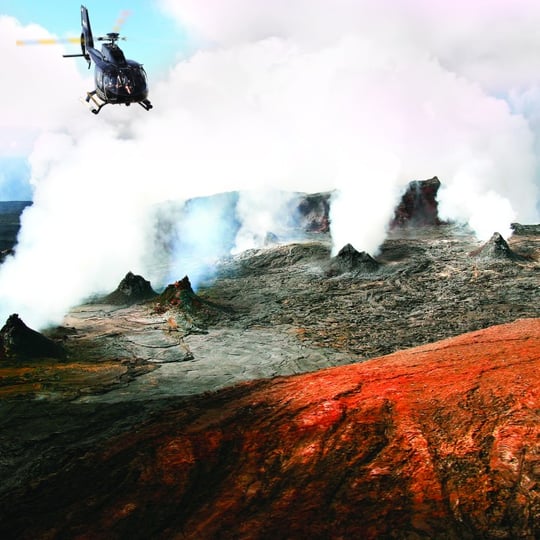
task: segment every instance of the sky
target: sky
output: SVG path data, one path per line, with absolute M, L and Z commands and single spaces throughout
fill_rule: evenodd
M 35 0 L 0 0 L 0 12 L 14 17 L 23 25 L 36 24 L 44 28 L 57 37 L 78 37 L 80 33 L 80 8 L 81 2 L 88 8 L 93 32 L 97 37 L 113 30 L 120 21 L 120 32 L 126 39 L 125 48 L 127 57 L 135 59 L 146 66 L 147 70 L 153 74 L 158 74 L 172 64 L 177 56 L 183 54 L 183 49 L 186 44 L 186 38 L 179 23 L 164 12 L 159 3 L 151 0 L 111 0 L 105 3 L 94 0 L 55 0 L 51 2 L 42 2 Z M 86 69 L 86 63 L 80 59 L 79 64 Z M 77 53 L 77 45 L 71 45 L 74 49 Z
M 442 217 L 469 225 L 482 241 L 497 232 L 508 238 L 513 220 L 528 223 L 539 221 L 540 73 L 540 2 L 529 0 L 253 0 L 178 0 L 87 2 L 94 35 L 109 31 L 124 9 L 131 12 L 121 31 L 129 38 L 122 46 L 127 56 L 143 63 L 149 75 L 151 112 L 138 107 L 107 106 L 95 117 L 80 100 L 93 85 L 92 74 L 81 59 L 63 59 L 62 53 L 73 52 L 73 46 L 15 47 L 14 40 L 79 34 L 79 2 L 55 2 L 54 16 L 48 2 L 0 0 L 0 46 L 6 78 L 0 89 L 0 200 L 33 199 L 34 205 L 24 212 L 17 253 L 0 267 L 0 320 L 14 311 L 38 326 L 60 320 L 67 308 L 97 291 L 111 291 L 129 270 L 154 280 L 148 257 L 157 234 L 154 209 L 163 203 L 239 190 L 234 219 L 240 224 L 233 251 L 261 246 L 267 232 L 280 231 L 290 191 L 332 191 L 331 230 L 334 254 L 346 243 L 375 255 L 386 235 L 386 224 L 409 181 L 440 177 L 439 207 Z M 191 252 L 179 248 L 174 267 L 181 274 L 186 260 L 212 262 L 231 233 L 227 197 L 222 206 L 199 207 L 176 233 L 190 238 Z M 32 279 L 36 268 L 40 269 L 41 281 Z

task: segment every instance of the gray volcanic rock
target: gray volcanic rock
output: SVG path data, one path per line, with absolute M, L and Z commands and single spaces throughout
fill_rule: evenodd
M 32 201 L 0 201 L 0 250 L 2 252 L 13 249 L 17 242 L 17 237 L 21 226 L 20 219 L 22 214 L 27 207 L 32 205 Z M 0 263 L 3 262 L 3 257 L 0 257 Z
M 14 249 L 10 249 L 1 250 L 0 253 L 0 264 L 2 264 L 9 256 L 13 256 L 15 253 Z
M 364 272 L 371 273 L 377 271 L 381 265 L 372 257 L 367 253 L 363 251 L 359 252 L 350 244 L 345 245 L 331 261 L 326 274 L 330 276 L 350 272 Z
M 129 305 L 141 302 L 155 298 L 158 294 L 153 290 L 149 281 L 145 280 L 142 276 L 133 274 L 132 272 L 128 272 L 118 286 L 116 290 L 102 299 L 103 302 L 118 305 Z
M 515 222 L 511 223 L 511 227 L 515 234 L 522 235 L 530 236 L 529 235 L 533 236 L 540 235 L 540 224 L 523 224 Z
M 184 278 L 168 285 L 161 294 L 157 296 L 153 309 L 154 313 L 168 313 L 173 317 L 168 319 L 169 328 L 175 329 L 180 326 L 186 334 L 199 333 L 206 333 L 205 329 L 210 322 L 214 322 L 227 312 L 227 308 L 202 298 L 196 294 L 193 290 L 188 276 L 184 276 Z
M 505 259 L 515 261 L 523 261 L 528 259 L 514 252 L 499 232 L 495 232 L 488 242 L 472 253 L 475 256 L 491 259 Z
M 330 208 L 331 192 L 303 195 L 298 202 L 296 210 L 297 220 L 301 229 L 310 232 L 317 232 L 322 233 L 329 232 L 330 224 L 329 214 Z
M 55 358 L 62 359 L 66 358 L 66 353 L 62 346 L 38 332 L 28 327 L 20 318 L 18 314 L 12 314 L 8 318 L 4 326 L 0 331 L 0 358 L 9 359 Z

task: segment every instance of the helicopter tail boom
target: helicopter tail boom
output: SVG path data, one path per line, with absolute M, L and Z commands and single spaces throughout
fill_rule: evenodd
M 84 46 L 88 48 L 94 48 L 94 41 L 92 32 L 87 8 L 81 4 L 81 19 L 82 31 Z M 85 52 L 83 49 L 83 55 Z

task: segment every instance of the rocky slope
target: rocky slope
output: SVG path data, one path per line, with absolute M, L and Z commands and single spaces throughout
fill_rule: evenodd
M 536 538 L 540 533 L 540 319 L 526 319 L 361 363 L 302 375 L 250 383 L 170 406 L 160 416 L 136 425 L 133 429 L 94 448 L 65 457 L 51 474 L 39 476 L 1 501 L 0 532 L 18 538 L 226 538 L 265 539 L 288 538 Z

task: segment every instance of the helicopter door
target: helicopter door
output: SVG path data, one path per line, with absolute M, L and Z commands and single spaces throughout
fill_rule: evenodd
M 99 70 L 96 70 L 96 84 L 97 88 L 102 89 L 103 87 L 103 72 Z

